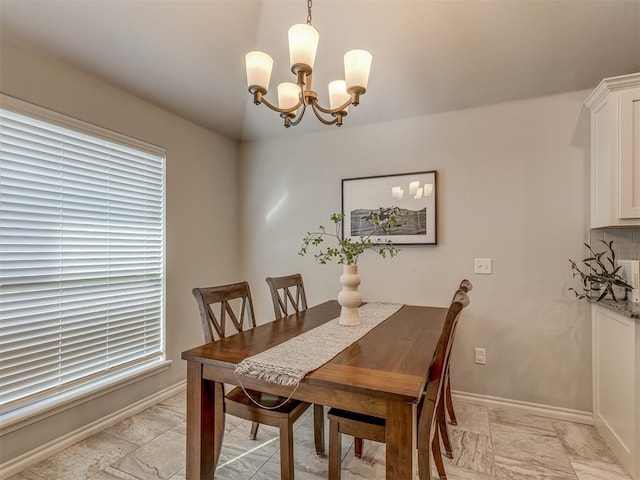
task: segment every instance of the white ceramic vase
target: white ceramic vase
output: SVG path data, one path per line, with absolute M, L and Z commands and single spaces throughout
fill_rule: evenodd
M 342 308 L 339 323 L 340 325 L 351 326 L 356 326 L 361 325 L 358 308 L 362 302 L 362 296 L 358 289 L 361 279 L 358 273 L 358 269 L 357 265 L 343 265 L 343 272 L 340 278 L 340 282 L 342 289 L 338 295 L 338 301 Z

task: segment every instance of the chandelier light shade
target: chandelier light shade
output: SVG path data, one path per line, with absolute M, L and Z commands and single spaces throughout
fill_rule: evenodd
M 314 66 L 319 39 L 319 32 L 315 27 L 305 24 L 296 24 L 289 29 L 288 35 L 289 41 L 290 63 L 292 72 L 297 74 L 299 70 L 307 74 L 311 74 Z
M 268 54 L 257 51 L 251 51 L 246 56 L 246 63 L 247 81 L 249 86 L 249 90 L 259 90 L 265 93 L 268 91 L 273 64 L 273 59 Z
M 329 93 L 330 109 L 334 109 L 338 108 L 342 105 L 349 101 L 351 97 L 347 91 L 346 84 L 346 80 L 335 80 L 330 82 L 328 86 Z M 344 109 L 345 112 L 348 111 L 349 106 L 347 105 Z
M 298 104 L 300 95 L 300 90 L 297 84 L 290 82 L 283 82 L 278 85 L 278 102 L 279 108 L 284 109 L 290 109 Z
M 363 93 L 366 91 L 372 59 L 372 55 L 368 52 L 364 50 L 351 50 L 345 54 L 344 59 L 345 75 L 347 91 L 349 92 L 356 91 Z
M 253 101 L 256 105 L 263 104 L 272 110 L 278 112 L 284 120 L 284 126 L 288 127 L 298 125 L 309 105 L 316 116 L 323 124 L 341 126 L 351 104 L 357 107 L 361 95 L 366 92 L 373 55 L 364 50 L 351 50 L 344 55 L 345 79 L 332 81 L 329 85 L 329 109 L 319 106 L 318 95 L 312 88 L 312 76 L 319 39 L 319 32 L 311 23 L 311 14 L 312 0 L 307 0 L 307 23 L 293 25 L 288 31 L 290 63 L 291 72 L 296 76 L 296 83 L 284 82 L 277 86 L 278 106 L 273 105 L 264 98 L 268 91 L 273 64 L 273 60 L 268 54 L 258 51 L 249 52 L 245 58 L 248 90 L 253 96 Z

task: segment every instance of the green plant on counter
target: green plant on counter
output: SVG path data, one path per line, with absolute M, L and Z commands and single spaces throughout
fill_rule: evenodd
M 582 290 L 579 291 L 573 288 L 568 288 L 580 299 L 589 299 L 596 298 L 597 302 L 609 295 L 617 302 L 613 289 L 614 286 L 621 287 L 625 289 L 632 289 L 631 285 L 627 284 L 619 273 L 621 266 L 616 266 L 615 261 L 615 253 L 612 247 L 613 241 L 607 242 L 603 240 L 607 250 L 596 253 L 588 243 L 583 244 L 587 247 L 590 255 L 581 261 L 583 269 L 582 270 L 575 260 L 568 259 L 571 265 L 573 277 L 580 277 L 582 284 Z
M 357 265 L 359 256 L 368 250 L 374 251 L 384 258 L 396 256 L 399 251 L 390 240 L 383 242 L 375 242 L 371 239 L 374 235 L 387 235 L 404 224 L 401 220 L 404 215 L 398 207 L 383 207 L 373 211 L 364 219 L 373 227 L 369 233 L 363 236 L 350 238 L 344 236 L 342 227 L 345 214 L 332 213 L 330 217 L 335 226 L 335 232 L 328 231 L 324 226 L 319 226 L 319 231 L 307 232 L 298 255 L 305 256 L 312 246 L 320 250 L 313 257 L 321 264 L 326 264 L 336 259 L 338 264 Z M 324 246 L 325 239 L 332 239 L 336 241 L 336 246 Z

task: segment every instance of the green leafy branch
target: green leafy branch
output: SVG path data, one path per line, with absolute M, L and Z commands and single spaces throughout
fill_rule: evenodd
M 370 233 L 360 237 L 349 238 L 344 236 L 342 226 L 345 214 L 333 213 L 330 217 L 335 227 L 335 232 L 331 232 L 321 225 L 317 231 L 307 232 L 298 255 L 305 256 L 311 247 L 320 250 L 313 257 L 321 264 L 326 264 L 335 259 L 338 264 L 356 265 L 360 255 L 369 250 L 374 251 L 384 258 L 392 257 L 398 254 L 399 250 L 393 246 L 390 240 L 383 242 L 378 238 L 374 243 L 372 239 L 373 235 L 388 235 L 391 231 L 400 227 L 404 224 L 402 220 L 403 215 L 398 207 L 382 208 L 372 212 L 365 218 L 373 227 Z M 337 246 L 324 246 L 325 239 L 335 239 Z
M 589 244 L 584 243 L 588 250 L 590 255 L 582 260 L 584 271 L 574 260 L 568 259 L 571 265 L 573 277 L 579 276 L 582 282 L 583 289 L 579 291 L 573 288 L 568 288 L 580 299 L 591 298 L 598 294 L 597 302 L 601 300 L 608 294 L 616 300 L 613 291 L 613 286 L 622 287 L 626 289 L 632 289 L 632 286 L 626 283 L 619 273 L 621 266 L 615 266 L 615 253 L 612 247 L 613 241 L 607 242 L 602 240 L 607 249 L 601 252 L 595 252 Z

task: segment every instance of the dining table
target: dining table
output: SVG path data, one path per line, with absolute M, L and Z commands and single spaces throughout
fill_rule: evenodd
M 214 476 L 224 433 L 223 384 L 241 385 L 245 388 L 292 398 L 311 403 L 353 411 L 386 419 L 386 479 L 391 480 L 413 480 L 417 469 L 415 461 L 417 404 L 425 388 L 432 359 L 441 336 L 448 308 L 411 305 L 404 305 L 370 331 L 318 368 L 306 374 L 296 387 L 283 386 L 248 377 L 238 377 L 235 372 L 237 365 L 244 360 L 267 350 L 339 317 L 341 308 L 337 301 L 328 301 L 291 315 L 183 352 L 182 359 L 187 361 L 186 446 L 186 480 L 212 480 Z M 354 328 L 340 325 L 336 330 L 336 335 L 340 335 L 340 328 Z

